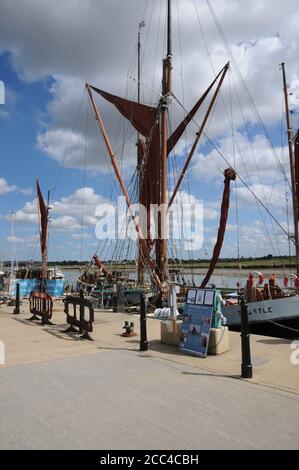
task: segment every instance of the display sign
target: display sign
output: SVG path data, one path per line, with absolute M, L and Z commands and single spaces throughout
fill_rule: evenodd
M 201 357 L 206 357 L 207 355 L 210 331 L 216 290 L 196 289 L 189 289 L 187 295 L 187 299 L 184 310 L 183 315 L 182 336 L 180 346 L 180 351 Z

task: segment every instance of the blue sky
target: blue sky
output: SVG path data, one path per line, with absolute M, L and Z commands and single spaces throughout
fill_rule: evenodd
M 51 2 L 32 0 L 29 6 L 18 0 L 3 0 L 0 24 L 0 79 L 5 84 L 6 100 L 0 107 L 0 143 L 1 163 L 0 186 L 0 249 L 3 259 L 9 259 L 11 223 L 8 219 L 10 211 L 15 212 L 14 233 L 18 259 L 38 258 L 35 194 L 35 181 L 38 176 L 45 195 L 50 188 L 53 206 L 49 250 L 49 259 L 90 259 L 98 243 L 94 234 L 95 222 L 94 210 L 98 203 L 115 199 L 111 170 L 107 165 L 107 152 L 97 133 L 84 89 L 85 82 L 89 81 L 106 90 L 134 99 L 136 95 L 136 84 L 131 77 L 136 77 L 136 34 L 139 21 L 144 18 L 146 25 L 142 32 L 143 52 L 142 96 L 145 101 L 155 103 L 160 88 L 161 60 L 163 49 L 165 2 L 146 2 L 133 0 L 125 7 L 122 1 L 81 2 L 59 1 L 59 14 Z M 285 126 L 283 127 L 281 76 L 277 64 L 286 61 L 294 128 L 298 125 L 299 82 L 298 55 L 298 10 L 296 1 L 284 2 L 275 0 L 269 12 L 267 1 L 257 0 L 251 3 L 245 20 L 241 1 L 220 0 L 214 7 L 235 59 L 261 115 L 275 149 L 271 150 L 246 98 L 234 62 L 206 132 L 219 149 L 283 225 L 287 229 L 284 177 L 279 168 L 278 158 L 288 178 Z M 174 1 L 174 93 L 189 109 L 230 57 L 213 22 L 206 2 L 193 2 L 185 0 L 178 7 Z M 182 187 L 182 198 L 187 201 L 189 190 L 193 201 L 204 203 L 204 248 L 194 253 L 194 257 L 210 257 L 217 232 L 223 183 L 222 169 L 227 166 L 207 142 L 203 140 L 194 158 L 187 178 Z M 270 220 L 262 209 L 258 210 L 252 197 L 238 180 L 237 185 L 240 247 L 242 256 L 250 256 L 287 253 L 288 247 L 286 237 Z M 124 124 L 113 107 L 98 100 L 126 180 L 130 178 L 135 165 L 134 134 L 120 153 Z M 236 223 L 235 190 L 232 186 L 232 203 L 222 256 L 237 256 L 237 228 Z M 185 157 L 183 144 L 176 149 L 175 162 L 181 169 Z M 190 147 L 197 129 L 193 122 L 185 137 L 185 144 Z M 184 117 L 173 99 L 171 112 L 175 123 Z M 111 256 L 112 247 L 102 241 L 102 258 Z M 285 19 L 280 16 L 282 6 L 286 12 Z M 125 247 L 122 253 L 134 253 L 132 246 L 128 252 Z M 82 205 L 84 200 L 84 216 L 82 225 Z M 201 112 L 196 119 L 200 122 Z

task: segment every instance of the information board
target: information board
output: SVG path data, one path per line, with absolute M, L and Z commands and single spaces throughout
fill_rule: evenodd
M 188 290 L 186 303 L 183 314 L 182 335 L 180 346 L 180 351 L 201 357 L 206 357 L 207 355 L 210 331 L 214 305 L 215 294 L 215 290 L 198 289 L 194 288 Z

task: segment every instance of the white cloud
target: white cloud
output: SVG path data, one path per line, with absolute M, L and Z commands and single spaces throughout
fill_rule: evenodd
M 6 241 L 10 243 L 22 243 L 26 240 L 25 239 L 17 236 L 8 236 L 7 238 L 6 236 Z
M 1 178 L 0 179 L 0 194 L 4 194 L 15 191 L 18 188 L 16 187 L 18 186 L 14 185 L 9 186 L 5 179 Z
M 299 107 L 299 79 L 297 80 L 293 80 L 290 87 L 290 91 L 291 95 L 290 96 L 290 103 L 292 108 L 294 109 L 298 109 Z
M 5 194 L 12 192 L 19 192 L 25 195 L 29 195 L 32 194 L 32 189 L 30 188 L 27 189 L 21 188 L 15 185 L 9 185 L 5 179 L 4 178 L 0 178 L 0 195 Z
M 259 184 L 255 184 L 251 186 L 250 185 L 250 189 L 260 201 L 261 201 L 267 206 L 268 204 L 270 209 L 272 207 L 283 209 L 285 212 L 286 206 L 286 200 L 284 194 L 284 187 L 280 185 L 279 187 L 275 187 L 268 185 Z M 252 206 L 255 204 L 255 200 L 253 194 L 249 192 L 247 188 L 243 187 L 240 187 L 236 189 L 238 196 L 238 200 L 241 205 L 247 205 Z
M 76 240 L 87 239 L 89 239 L 93 237 L 90 234 L 86 233 L 81 233 L 83 234 L 77 233 L 75 233 L 71 235 L 72 238 Z
M 61 160 L 68 142 L 71 147 L 65 166 L 80 168 L 83 161 L 84 126 L 86 115 L 86 100 L 79 117 L 76 130 L 72 131 L 72 125 L 87 81 L 120 95 L 127 95 L 131 98 L 136 97 L 136 84 L 126 76 L 136 76 L 136 67 L 128 69 L 136 39 L 137 27 L 144 10 L 144 3 L 139 0 L 122 1 L 80 2 L 69 0 L 61 0 L 58 8 L 53 8 L 53 0 L 23 2 L 3 0 L 1 5 L 0 32 L 0 51 L 10 51 L 12 62 L 21 77 L 26 80 L 35 81 L 50 76 L 55 80 L 51 89 L 52 97 L 48 110 L 51 125 L 37 137 L 40 148 L 57 161 Z M 214 8 L 243 76 L 266 124 L 278 123 L 281 116 L 281 74 L 278 69 L 278 64 L 283 61 L 287 64 L 288 79 L 292 89 L 297 86 L 299 74 L 297 57 L 299 53 L 298 6 L 296 1 L 271 0 L 271 7 L 266 0 L 247 2 L 244 15 L 244 0 L 218 0 Z M 198 22 L 197 13 L 202 24 L 214 69 L 218 71 L 228 59 L 224 46 L 205 2 L 196 2 L 197 11 L 190 0 L 182 0 L 174 4 L 173 45 L 174 55 L 173 85 L 175 94 L 182 100 L 182 77 L 185 85 L 184 102 L 188 110 L 214 77 Z M 159 92 L 161 84 L 161 57 L 165 54 L 163 37 L 166 3 L 149 0 L 145 14 L 146 27 L 142 31 L 144 57 L 142 82 Z M 120 148 L 123 126 L 116 110 L 101 99 L 99 104 L 116 152 Z M 87 166 L 105 171 L 104 147 L 100 145 L 91 120 L 88 135 L 89 146 Z M 214 137 L 230 128 L 220 100 L 209 128 L 209 135 Z M 222 95 L 228 109 L 230 105 L 230 90 L 234 90 L 232 75 L 224 84 Z M 234 123 L 237 129 L 242 123 L 242 116 L 236 98 L 233 93 Z M 255 121 L 248 102 L 241 98 L 244 116 L 251 122 Z M 143 88 L 142 93 L 145 100 L 157 101 L 157 96 Z M 134 162 L 132 151 L 123 154 Z M 177 3 L 179 7 L 180 22 L 177 18 Z M 236 80 L 236 70 L 232 74 Z
M 100 195 L 96 194 L 93 188 L 88 187 L 84 188 L 80 188 L 70 195 L 52 203 L 51 218 L 51 228 L 61 231 L 71 231 L 80 229 L 82 227 L 95 227 L 97 220 L 95 216 L 95 209 L 100 204 L 109 202 Z M 38 220 L 37 213 L 37 201 L 35 198 L 34 200 L 25 204 L 23 208 L 14 213 L 14 221 L 33 224 L 37 224 Z M 7 220 L 10 220 L 10 216 L 6 216 Z M 78 237 L 75 233 L 73 237 L 74 238 Z M 85 238 L 87 238 L 89 234 L 85 234 Z
M 282 180 L 282 167 L 285 174 L 288 174 L 288 166 L 285 159 L 281 159 L 282 148 L 271 149 L 263 136 L 257 134 L 251 141 L 242 133 L 236 131 L 234 142 L 229 134 L 220 139 L 217 148 L 219 152 L 215 149 L 210 150 L 207 154 L 201 152 L 194 156 L 194 161 L 192 169 L 192 174 L 198 178 L 204 178 L 207 180 L 218 180 L 221 174 L 221 170 L 228 167 L 227 161 L 240 174 L 247 184 L 261 183 L 273 183 L 276 175 L 276 180 Z M 287 151 L 285 147 L 282 152 L 286 155 Z M 280 173 L 275 175 L 278 168 Z M 225 156 L 226 162 L 221 156 Z

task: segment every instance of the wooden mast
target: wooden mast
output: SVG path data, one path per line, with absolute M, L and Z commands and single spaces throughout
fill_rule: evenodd
M 93 98 L 90 86 L 89 84 L 86 84 L 86 88 L 88 93 L 91 104 L 95 114 L 97 124 L 101 132 L 105 142 L 109 155 L 116 176 L 126 200 L 127 205 L 133 222 L 140 241 L 142 245 L 142 251 L 149 267 L 151 269 L 153 277 L 159 290 L 161 288 L 161 284 L 160 279 L 156 272 L 156 267 L 150 256 L 150 252 L 143 234 L 139 223 L 137 222 L 134 210 L 133 210 L 130 197 L 121 175 L 120 169 L 117 162 L 115 154 L 112 147 L 106 130 L 102 119 L 96 104 Z
M 169 96 L 171 92 L 172 78 L 172 4 L 171 0 L 168 0 L 167 11 L 167 52 L 166 57 L 163 61 L 162 96 L 163 96 L 160 102 L 161 114 L 161 143 L 160 192 L 160 206 L 161 210 L 158 216 L 158 228 L 157 251 L 157 263 L 160 275 L 161 282 L 167 281 L 168 277 L 167 248 L 167 125 L 168 121 L 167 117 Z
M 298 221 L 298 197 L 296 185 L 296 181 L 295 160 L 293 142 L 293 136 L 292 127 L 289 108 L 288 98 L 288 94 L 286 76 L 285 67 L 285 63 L 281 63 L 283 78 L 284 95 L 285 99 L 286 119 L 287 124 L 288 146 L 289 151 L 290 171 L 291 176 L 292 198 L 293 211 L 294 231 L 294 238 L 296 254 L 296 267 L 297 277 L 299 274 L 299 244 Z
M 139 24 L 138 37 L 137 47 L 138 65 L 137 75 L 138 79 L 137 97 L 138 103 L 140 103 L 140 93 L 141 71 L 141 28 L 145 26 L 145 22 L 141 21 Z M 140 240 L 138 240 L 138 253 L 137 276 L 138 284 L 143 285 L 145 280 L 144 273 L 145 272 L 144 257 L 142 250 L 142 244 Z M 140 157 L 139 148 L 139 140 L 140 136 L 138 131 L 137 140 L 137 170 L 139 185 L 139 205 L 141 202 L 141 194 L 143 182 L 143 162 Z

